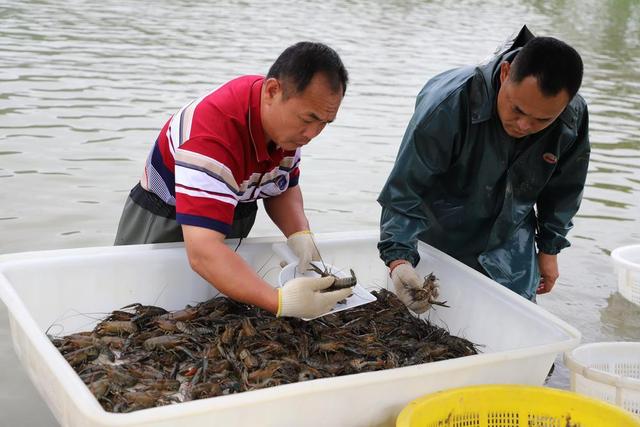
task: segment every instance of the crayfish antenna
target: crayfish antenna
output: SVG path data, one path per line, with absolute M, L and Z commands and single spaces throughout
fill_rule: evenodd
M 319 256 L 325 273 L 328 274 L 329 272 L 320 252 L 318 248 L 312 233 L 311 237 L 312 241 L 317 252 Z M 314 265 L 312 264 L 310 263 L 310 265 Z

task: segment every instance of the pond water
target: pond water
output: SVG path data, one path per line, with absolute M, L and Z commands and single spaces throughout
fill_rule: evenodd
M 161 125 L 183 104 L 237 75 L 265 73 L 282 49 L 299 40 L 325 41 L 340 53 L 350 73 L 351 83 L 337 119 L 303 151 L 302 185 L 307 213 L 315 232 L 377 229 L 380 210 L 375 200 L 393 163 L 418 91 L 429 78 L 446 69 L 479 62 L 524 23 L 535 33 L 561 38 L 577 48 L 586 64 L 582 94 L 589 103 L 592 153 L 584 200 L 570 236 L 573 246 L 560 255 L 561 279 L 551 294 L 539 298 L 539 304 L 581 330 L 584 342 L 640 339 L 640 310 L 618 295 L 609 254 L 615 247 L 640 242 L 640 126 L 640 3 L 632 0 L 540 1 L 389 1 L 260 2 L 118 1 L 4 1 L 0 9 L 0 253 L 112 244 L 125 196 L 141 174 L 143 163 Z M 57 423 L 25 375 L 11 345 L 5 306 L 0 309 L 0 412 L 6 425 L 41 426 Z M 251 235 L 276 235 L 277 229 L 261 215 Z M 552 386 L 568 388 L 567 371 L 560 365 L 551 380 Z

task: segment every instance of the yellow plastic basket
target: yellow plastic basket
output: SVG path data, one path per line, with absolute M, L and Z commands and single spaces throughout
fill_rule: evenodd
M 627 427 L 640 426 L 640 419 L 628 412 L 615 406 L 571 392 L 542 387 L 514 385 L 484 385 L 448 390 L 428 395 L 413 401 L 400 412 L 395 427 L 609 427 Z

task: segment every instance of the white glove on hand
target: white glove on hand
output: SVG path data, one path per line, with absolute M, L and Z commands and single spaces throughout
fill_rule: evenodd
M 310 268 L 310 261 L 320 261 L 321 259 L 315 243 L 312 232 L 308 230 L 304 230 L 291 234 L 287 240 L 287 245 L 291 250 L 299 259 L 298 265 L 296 269 L 298 273 L 302 274 Z
M 351 288 L 322 293 L 320 291 L 329 287 L 334 283 L 335 277 L 299 277 L 291 280 L 285 283 L 284 286 L 278 289 L 279 295 L 279 302 L 277 316 L 287 316 L 305 318 L 313 318 L 329 312 L 339 301 L 349 297 L 352 293 Z
M 398 298 L 411 310 L 418 314 L 426 312 L 431 306 L 429 300 L 437 298 L 437 287 L 433 292 L 431 296 L 427 294 L 426 298 L 419 300 L 414 299 L 414 290 L 423 290 L 423 284 L 424 280 L 419 277 L 410 263 L 404 263 L 396 266 L 392 271 L 391 276 Z

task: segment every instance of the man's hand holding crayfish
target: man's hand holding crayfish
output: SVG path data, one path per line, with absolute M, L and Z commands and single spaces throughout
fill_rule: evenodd
M 307 318 L 317 317 L 328 312 L 340 301 L 351 296 L 352 292 L 351 288 L 341 289 L 333 291 L 324 291 L 333 285 L 336 279 L 333 275 L 324 277 L 299 277 L 286 282 L 283 287 L 278 290 L 278 316 L 289 316 Z M 321 258 L 313 237 L 313 233 L 307 229 L 290 235 L 287 240 L 287 245 L 298 259 L 297 272 L 301 274 L 310 269 L 312 261 L 320 261 Z
M 352 295 L 352 288 L 347 288 L 329 292 L 322 292 L 323 290 L 332 286 L 336 278 L 331 276 L 325 277 L 299 277 L 286 282 L 283 287 L 278 289 L 278 316 L 289 316 L 305 318 L 313 318 L 329 312 L 338 302 Z
M 433 305 L 438 305 L 448 307 L 444 302 L 440 302 L 436 300 L 439 294 L 437 279 L 431 274 L 423 279 L 419 277 L 415 270 L 409 262 L 405 260 L 393 260 L 389 265 L 391 278 L 393 282 L 397 296 L 408 308 L 418 314 L 424 313 Z

